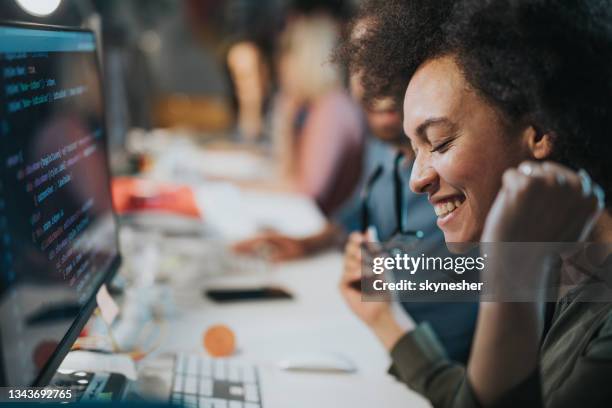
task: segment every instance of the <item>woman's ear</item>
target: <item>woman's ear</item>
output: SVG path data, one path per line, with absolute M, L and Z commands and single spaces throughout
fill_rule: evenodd
M 533 126 L 528 126 L 523 133 L 523 137 L 530 152 L 534 159 L 539 160 L 544 160 L 548 158 L 552 155 L 554 148 L 554 144 L 556 137 L 553 132 L 543 132 Z

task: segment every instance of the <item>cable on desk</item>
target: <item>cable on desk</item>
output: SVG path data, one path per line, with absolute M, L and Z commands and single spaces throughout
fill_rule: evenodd
M 140 361 L 160 347 L 167 334 L 167 327 L 165 319 L 159 318 L 153 320 L 147 321 L 140 335 L 137 343 L 141 343 L 140 341 L 144 334 L 150 331 L 149 327 L 153 328 L 157 325 L 159 334 L 155 342 L 148 350 L 144 351 L 139 346 L 135 346 L 133 350 L 123 350 L 115 338 L 112 328 L 101 316 L 100 308 L 96 308 L 94 312 L 95 316 L 101 319 L 107 331 L 107 336 L 111 343 L 112 352 L 126 354 L 135 361 Z M 74 343 L 72 350 L 97 351 L 102 351 L 82 346 L 82 343 L 96 338 L 100 338 L 103 336 L 87 336 Z

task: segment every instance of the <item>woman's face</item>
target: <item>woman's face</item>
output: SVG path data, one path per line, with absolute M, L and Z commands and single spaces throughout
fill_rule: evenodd
M 410 184 L 412 190 L 419 193 L 426 193 L 438 217 L 437 224 L 444 233 L 446 242 L 479 242 L 487 215 L 501 185 L 502 176 L 505 170 L 530 157 L 530 151 L 524 137 L 519 136 L 524 129 L 509 130 L 510 126 L 504 122 L 492 106 L 472 90 L 451 55 L 426 61 L 417 71 L 408 85 L 404 102 L 404 129 L 416 153 Z

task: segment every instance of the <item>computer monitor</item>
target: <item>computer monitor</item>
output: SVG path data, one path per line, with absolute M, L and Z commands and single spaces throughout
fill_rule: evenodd
M 103 97 L 94 34 L 88 31 L 33 25 L 0 23 L 0 323 L 0 386 L 40 386 L 48 383 L 93 311 L 97 290 L 114 275 L 120 263 L 116 226 L 110 193 Z

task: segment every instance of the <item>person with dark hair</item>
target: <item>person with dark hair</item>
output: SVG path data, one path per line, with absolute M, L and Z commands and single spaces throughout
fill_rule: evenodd
M 401 105 L 405 91 L 405 78 L 410 78 L 418 66 L 418 62 L 438 53 L 445 43 L 443 37 L 441 27 L 450 16 L 454 0 L 422 0 L 418 1 L 384 0 L 369 0 L 364 3 L 350 24 L 345 34 L 345 41 L 338 47 L 334 56 L 337 61 L 346 64 L 350 71 L 361 73 L 364 91 L 363 99 L 367 103 L 386 96 L 393 97 Z
M 612 105 L 612 5 L 610 1 L 512 0 L 461 0 L 451 7 L 440 8 L 440 13 L 452 13 L 443 18 L 421 20 L 423 8 L 442 1 L 391 0 L 383 3 L 369 1 L 365 7 L 370 23 L 363 36 L 348 38 L 339 53 L 351 70 L 358 70 L 366 79 L 366 97 L 374 100 L 382 95 L 403 97 L 404 129 L 416 153 L 410 184 L 411 190 L 428 195 L 447 243 L 496 242 L 501 249 L 483 272 L 482 280 L 486 283 L 530 278 L 533 293 L 545 292 L 550 279 L 562 282 L 548 307 L 543 297 L 521 302 L 481 302 L 473 347 L 467 367 L 451 362 L 428 324 L 403 328 L 395 320 L 389 302 L 363 302 L 353 283 L 361 278 L 361 236 L 354 237 L 346 252 L 345 271 L 339 287 L 349 306 L 371 328 L 390 352 L 393 362 L 391 373 L 439 407 L 539 407 L 610 406 L 612 391 L 606 382 L 612 372 L 612 301 L 606 297 L 593 301 L 612 269 L 612 256 L 609 245 L 612 241 Z M 513 258 L 503 252 L 503 243 L 589 242 L 605 250 L 595 253 L 583 250 L 575 257 L 561 257 L 552 265 L 548 256 Z

